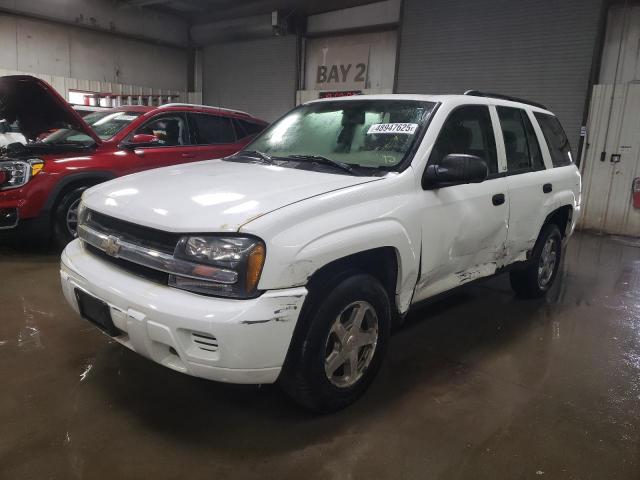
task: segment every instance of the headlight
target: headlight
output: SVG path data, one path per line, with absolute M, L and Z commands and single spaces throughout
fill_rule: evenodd
M 211 281 L 198 279 L 186 276 L 170 275 L 169 280 L 169 285 L 178 288 L 204 294 L 226 296 L 236 298 L 246 298 L 257 296 L 257 288 L 265 258 L 266 251 L 264 243 L 259 239 L 252 237 L 244 237 L 193 236 L 181 238 L 177 245 L 174 256 L 197 264 L 198 272 L 193 272 L 199 277 L 206 276 L 211 277 Z
M 81 200 L 79 204 L 77 212 L 78 220 L 78 226 L 83 225 L 87 223 L 88 215 L 89 212 L 85 205 L 83 201 Z
M 30 159 L 28 160 L 4 161 L 0 161 L 0 190 L 5 190 L 20 187 L 24 185 L 34 176 L 42 171 L 44 163 L 41 159 Z

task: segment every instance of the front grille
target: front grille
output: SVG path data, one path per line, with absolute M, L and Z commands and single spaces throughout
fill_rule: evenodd
M 99 213 L 92 210 L 88 212 L 87 225 L 92 228 L 108 235 L 115 235 L 123 240 L 134 244 L 153 249 L 172 255 L 179 240 L 181 235 L 138 225 Z
M 88 251 L 101 259 L 114 265 L 128 272 L 137 276 L 160 284 L 167 285 L 169 274 L 147 267 L 121 259 L 110 256 L 101 250 L 85 242 L 84 244 Z

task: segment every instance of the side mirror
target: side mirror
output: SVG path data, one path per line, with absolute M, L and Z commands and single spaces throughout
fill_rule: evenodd
M 485 180 L 488 175 L 488 170 L 486 162 L 478 156 L 465 154 L 449 154 L 443 158 L 439 165 L 429 165 L 425 170 L 422 180 L 422 185 L 424 189 L 430 189 L 459 184 L 475 183 L 479 183 Z
M 150 134 L 136 134 L 124 145 L 127 147 L 133 148 L 145 146 L 151 146 L 158 145 L 160 141 L 159 138 L 154 135 Z

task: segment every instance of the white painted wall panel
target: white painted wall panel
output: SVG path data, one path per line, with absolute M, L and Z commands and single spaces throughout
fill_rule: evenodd
M 17 69 L 17 53 L 16 44 L 17 26 L 13 17 L 3 16 L 0 15 L 0 66 L 5 66 L 5 68 Z
M 640 6 L 613 5 L 609 10 L 607 21 L 607 29 L 603 51 L 599 84 L 627 83 L 640 81 Z
M 45 21 L 29 19 L 22 17 L 0 14 L 0 69 L 86 80 L 130 84 L 159 89 L 186 90 L 188 65 L 186 50 L 181 48 L 163 46 L 150 43 Z
M 122 2 L 116 2 L 112 0 L 0 0 L 0 9 L 8 12 L 70 24 L 75 24 L 99 30 L 130 35 L 181 46 L 188 46 L 188 26 L 187 22 L 177 17 L 152 11 L 148 9 L 143 11 L 139 8 L 128 7 Z
M 70 76 L 69 33 L 56 25 L 44 22 L 38 22 L 17 18 L 17 40 L 18 70 L 22 71 L 45 72 L 49 74 L 63 76 Z

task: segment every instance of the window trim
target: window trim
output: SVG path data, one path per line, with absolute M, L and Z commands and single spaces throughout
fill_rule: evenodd
M 488 174 L 485 181 L 503 177 L 505 173 L 500 171 L 500 163 L 498 151 L 498 140 L 494 123 L 494 119 L 491 110 L 491 105 L 478 103 L 470 103 L 468 104 L 464 104 L 458 105 L 451 109 L 442 123 L 436 137 L 430 150 L 428 158 L 424 168 L 423 175 L 427 167 L 433 164 L 432 156 L 433 150 L 439 139 L 444 127 L 452 115 L 459 109 L 467 107 L 483 107 L 487 109 L 493 132 L 494 141 L 496 146 L 496 160 L 497 172 Z M 431 115 L 433 119 L 435 113 Z
M 192 141 L 190 129 L 186 112 L 182 111 L 168 111 L 160 112 L 154 115 L 137 126 L 130 132 L 125 137 L 119 145 L 120 149 L 126 147 L 138 130 L 144 127 L 158 118 L 164 116 L 168 116 L 172 114 L 182 116 L 187 129 L 187 136 L 188 144 L 178 145 L 157 145 L 135 146 L 135 150 L 142 149 L 153 149 L 176 148 L 184 148 L 196 146 Z
M 206 146 L 210 146 L 233 145 L 237 143 L 241 140 L 238 136 L 234 122 L 232 117 L 204 112 L 185 112 L 189 122 L 189 131 L 192 136 L 192 145 L 201 147 Z M 224 119 L 230 122 L 232 132 L 234 137 L 233 141 L 229 142 L 207 143 L 198 143 L 197 129 L 195 119 L 191 123 L 191 116 L 200 115 Z

